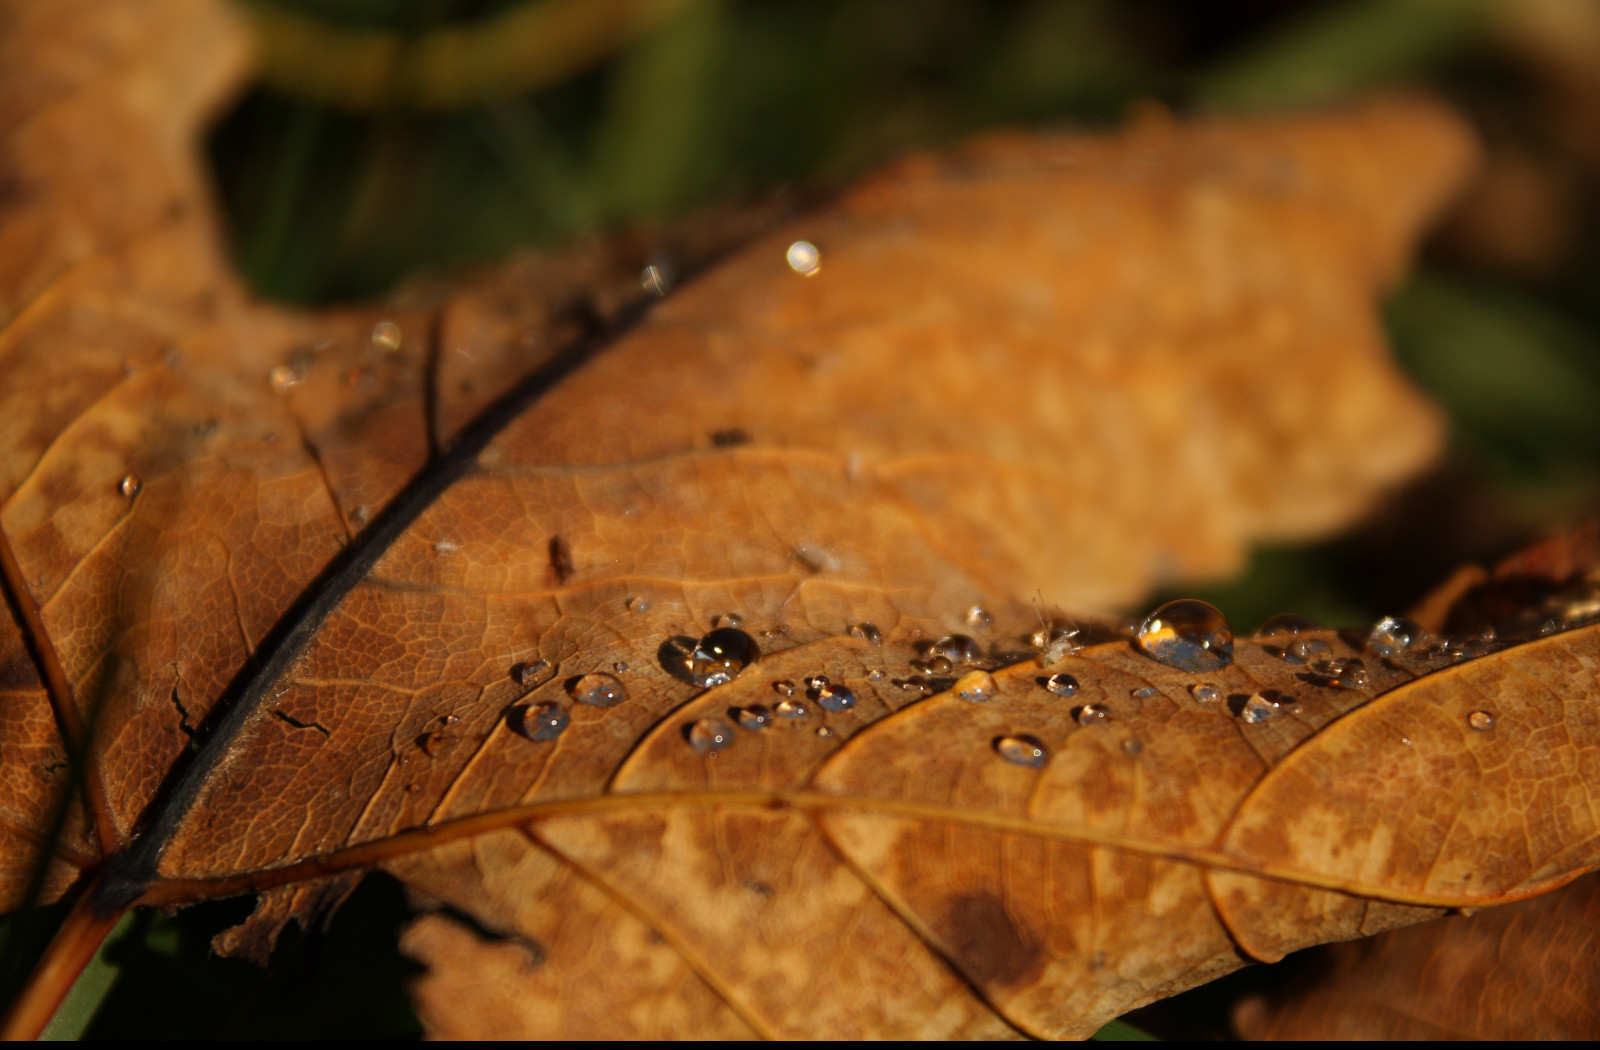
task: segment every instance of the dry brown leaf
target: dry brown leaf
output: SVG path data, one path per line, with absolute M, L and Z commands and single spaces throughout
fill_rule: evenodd
M 1082 1035 L 1117 1013 L 1261 957 L 1550 888 L 1594 862 L 1595 828 L 1560 807 L 1598 743 L 1560 702 L 1594 688 L 1595 628 L 1582 628 L 1463 664 L 1426 650 L 1382 662 L 1329 631 L 1299 638 L 1369 665 L 1361 689 L 1282 658 L 1278 641 L 1240 643 L 1233 664 L 1205 677 L 1225 700 L 1198 700 L 1195 676 L 1148 659 L 1114 632 L 1049 669 L 1078 678 L 1076 699 L 1050 694 L 1026 646 L 1028 594 L 1078 612 L 1126 601 L 1159 580 L 1227 572 L 1251 538 L 1306 536 L 1344 523 L 1437 449 L 1439 421 L 1386 360 L 1372 302 L 1471 155 L 1458 125 L 1430 105 L 1399 100 L 1295 121 L 1143 123 L 1116 137 L 994 135 L 947 157 L 913 159 L 759 238 L 642 314 L 626 247 L 533 259 L 378 310 L 297 317 L 250 302 L 223 269 L 184 125 L 237 75 L 237 37 L 214 5 L 151 0 L 147 13 L 184 61 L 146 66 L 145 21 L 96 22 L 101 61 L 47 65 L 59 104 L 14 61 L 0 87 L 8 194 L 0 234 L 27 238 L 27 262 L 2 274 L 0 521 L 14 618 L 3 644 L 5 893 L 15 906 L 86 731 L 84 800 L 53 849 L 52 893 L 96 867 L 82 914 L 265 889 L 257 913 L 218 946 L 260 956 L 285 921 L 323 915 L 372 866 L 482 926 L 432 913 L 410 929 L 405 946 L 431 965 L 417 995 L 431 1026 L 445 1035 Z M 700 753 L 684 737 L 818 673 L 849 686 L 855 705 L 732 735 L 732 747 Z M 662 646 L 735 612 L 765 653 L 731 683 L 698 689 Z M 17 8 L 10 46 L 46 54 L 97 5 Z M 925 667 L 931 640 L 957 630 L 978 636 L 990 681 Z M 604 707 L 576 702 L 578 675 L 614 673 L 627 699 Z M 530 704 L 558 703 L 571 722 L 554 740 L 528 740 Z M 91 115 L 126 97 L 151 110 L 117 111 L 122 152 L 93 136 Z M 1027 734 L 1050 754 L 1042 770 L 1002 760 L 996 742 Z M 1286 700 L 1276 717 L 1250 723 L 1234 713 L 1257 694 Z M 820 249 L 820 271 L 801 277 L 785 261 L 800 238 Z M 1102 703 L 1113 721 L 1080 726 L 1071 711 Z M 1475 732 L 1467 716 L 1487 706 L 1499 728 Z M 76 144 L 41 153 L 27 136 Z

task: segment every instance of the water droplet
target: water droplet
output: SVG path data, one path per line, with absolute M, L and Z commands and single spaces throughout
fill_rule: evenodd
M 1319 661 L 1311 666 L 1317 684 L 1344 689 L 1365 689 L 1369 681 L 1368 673 L 1362 660 L 1358 658 L 1343 658 L 1339 659 Z
M 142 488 L 142 481 L 137 475 L 127 474 L 118 482 L 117 489 L 118 493 L 123 497 L 130 500 L 138 496 Z
M 923 666 L 929 673 L 938 675 L 947 674 L 953 670 L 952 662 L 943 656 L 935 656 L 925 662 Z
M 626 599 L 625 606 L 629 612 L 638 613 L 642 613 L 648 611 L 651 606 L 650 599 L 643 597 L 636 596 Z
M 1222 701 L 1222 694 L 1218 688 L 1208 683 L 1196 683 L 1190 687 L 1190 693 L 1195 700 L 1202 703 L 1216 703 Z
M 1007 762 L 1041 769 L 1048 761 L 1048 751 L 1042 743 L 1033 737 L 1025 735 L 1008 735 L 996 739 L 993 744 L 994 751 Z
M 1286 638 L 1303 632 L 1320 630 L 1322 625 L 1307 617 L 1292 613 L 1280 613 L 1271 617 L 1260 625 L 1254 633 L 1254 638 L 1269 640 Z
M 722 613 L 712 619 L 711 624 L 714 629 L 731 628 L 742 628 L 744 621 L 740 613 Z
M 280 394 L 285 394 L 302 382 L 303 378 L 299 371 L 288 365 L 279 365 L 270 370 L 268 376 L 269 385 L 273 392 Z
M 1262 722 L 1279 714 L 1284 706 L 1281 700 L 1259 693 L 1253 693 L 1245 702 L 1240 711 L 1240 717 L 1244 722 L 1253 724 Z
M 1489 731 L 1495 728 L 1496 722 L 1495 716 L 1487 711 L 1472 711 L 1468 717 L 1468 723 L 1471 728 L 1478 731 Z
M 1313 638 L 1297 638 L 1289 643 L 1284 649 L 1284 659 L 1292 663 L 1304 664 L 1330 656 L 1333 648 L 1324 640 Z
M 716 718 L 699 719 L 685 728 L 685 738 L 696 753 L 702 755 L 707 755 L 726 748 L 733 742 L 733 729 L 726 721 Z
M 787 249 L 786 260 L 790 268 L 797 273 L 807 276 L 815 275 L 820 270 L 820 252 L 811 242 L 801 240 L 792 243 Z
M 975 640 L 965 635 L 944 636 L 933 643 L 928 652 L 929 660 L 940 657 L 949 661 L 951 665 L 972 664 L 982 657 L 982 649 Z
M 887 677 L 886 673 L 881 669 L 872 669 L 867 676 L 869 681 L 875 683 L 881 682 Z
M 1406 737 L 1402 737 L 1401 740 L 1402 745 L 1407 746 L 1412 746 L 1412 741 Z
M 613 663 L 613 670 L 619 674 L 628 671 L 629 666 L 626 662 L 618 661 Z
M 959 699 L 977 703 L 984 703 L 994 698 L 997 692 L 997 685 L 993 677 L 986 671 L 971 671 L 959 678 L 953 686 L 953 690 Z
M 511 670 L 511 677 L 520 685 L 526 687 L 534 686 L 547 678 L 551 669 L 550 663 L 546 660 L 542 659 L 530 662 L 521 662 L 514 665 Z
M 841 712 L 854 707 L 857 701 L 853 693 L 843 684 L 832 684 L 826 677 L 817 676 L 807 680 L 808 684 L 807 696 L 816 701 L 826 710 L 832 712 Z
M 612 674 L 598 672 L 584 675 L 575 682 L 571 691 L 572 695 L 578 702 L 602 708 L 610 707 L 626 699 L 626 691 L 623 683 Z
M 831 683 L 829 677 L 822 675 L 804 677 L 804 685 L 809 690 L 816 690 L 828 687 Z
M 1075 720 L 1082 726 L 1103 725 L 1111 721 L 1111 713 L 1107 707 L 1097 704 L 1088 704 L 1077 709 L 1074 713 Z
M 795 691 L 795 686 L 792 681 L 784 680 L 772 682 L 772 689 L 781 696 L 793 696 Z
M 1393 656 L 1421 646 L 1426 640 L 1426 634 L 1419 625 L 1408 619 L 1393 617 L 1385 617 L 1374 626 L 1368 637 L 1366 645 L 1369 650 L 1380 656 Z
M 709 688 L 729 683 L 759 657 L 759 647 L 753 638 L 743 631 L 731 626 L 724 626 L 713 630 L 701 638 L 690 657 L 690 673 L 694 684 L 701 688 Z
M 833 737 L 833 730 L 826 726 L 820 726 L 815 731 L 815 735 L 820 738 L 826 739 Z
M 980 630 L 988 630 L 992 625 L 992 615 L 980 605 L 974 604 L 965 612 L 965 621 L 968 626 Z
M 1136 699 L 1147 699 L 1157 695 L 1158 690 L 1153 687 L 1146 686 L 1130 690 L 1130 697 Z
M 1081 632 L 1077 627 L 1057 626 L 1035 632 L 1030 639 L 1034 647 L 1039 650 L 1038 661 L 1041 666 L 1049 666 L 1080 650 L 1082 646 L 1079 640 Z
M 640 280 L 641 290 L 654 297 L 661 298 L 666 294 L 670 287 L 670 278 L 661 266 L 647 265 L 641 272 Z
M 1049 676 L 1044 682 L 1045 688 L 1053 694 L 1061 696 L 1072 696 L 1076 694 L 1079 688 L 1079 683 L 1071 674 L 1059 673 Z
M 570 714 L 560 705 L 552 701 L 512 708 L 515 719 L 512 724 L 516 731 L 528 739 L 538 742 L 554 740 L 566 730 L 570 723 Z
M 803 701 L 796 699 L 783 699 L 775 707 L 775 712 L 779 717 L 787 719 L 800 719 L 808 716 L 809 710 Z
M 1144 745 L 1137 739 L 1131 738 L 1122 742 L 1122 749 L 1130 756 L 1136 756 L 1142 753 Z
M 1165 604 L 1152 613 L 1137 630 L 1136 643 L 1145 654 L 1161 663 L 1189 672 L 1205 672 L 1218 670 L 1232 662 L 1233 635 L 1221 612 L 1207 603 L 1191 599 L 1179 599 Z
M 381 321 L 374 325 L 370 337 L 371 344 L 374 349 L 388 353 L 393 353 L 401 347 L 402 335 L 400 327 L 392 321 Z
M 368 507 L 364 505 L 358 505 L 351 509 L 349 516 L 352 523 L 358 526 L 364 525 L 370 517 L 370 511 Z
M 433 545 L 433 549 L 436 554 L 450 554 L 460 551 L 459 547 L 455 542 L 448 540 L 438 540 Z
M 766 706 L 757 704 L 738 709 L 736 716 L 739 725 L 745 729 L 755 731 L 769 728 L 772 723 L 772 713 Z
M 875 625 L 869 622 L 862 622 L 849 626 L 848 633 L 853 637 L 875 647 L 882 646 L 882 635 L 880 629 Z

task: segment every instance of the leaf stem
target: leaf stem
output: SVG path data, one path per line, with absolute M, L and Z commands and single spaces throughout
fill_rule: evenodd
M 91 904 L 94 893 L 88 891 L 82 895 L 69 913 L 0 1025 L 0 1040 L 36 1040 L 47 1026 L 79 976 L 122 917 L 122 911 L 107 915 L 99 913 Z

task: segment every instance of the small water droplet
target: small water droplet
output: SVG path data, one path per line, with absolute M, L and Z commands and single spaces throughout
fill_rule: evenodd
M 1146 686 L 1130 690 L 1130 697 L 1136 699 L 1147 699 L 1157 695 L 1158 690 L 1153 687 Z
M 1035 768 L 1042 768 L 1048 760 L 1048 751 L 1043 744 L 1032 736 L 1022 735 L 1008 735 L 997 738 L 993 743 L 993 748 L 998 755 L 1008 762 Z
M 280 394 L 285 394 L 301 383 L 303 378 L 299 371 L 288 365 L 279 365 L 271 369 L 268 374 L 269 385 L 273 392 Z
M 794 272 L 810 277 L 820 271 L 820 252 L 811 242 L 801 240 L 791 243 L 786 252 L 786 262 Z
M 826 726 L 816 728 L 815 735 L 820 738 L 826 739 L 833 737 L 833 730 Z
M 1478 731 L 1489 731 L 1495 728 L 1496 722 L 1495 716 L 1487 711 L 1478 710 L 1470 713 L 1468 717 L 1468 723 L 1471 728 Z
M 531 687 L 546 679 L 551 669 L 551 664 L 546 660 L 541 659 L 531 662 L 520 662 L 514 665 L 511 670 L 511 675 L 514 681 L 525 687 Z
M 1253 634 L 1256 639 L 1270 640 L 1288 638 L 1303 632 L 1320 630 L 1322 625 L 1310 618 L 1295 613 L 1280 613 L 1271 617 L 1260 625 Z
M 1283 709 L 1283 703 L 1278 699 L 1259 693 L 1254 693 L 1248 697 L 1240 711 L 1240 717 L 1244 722 L 1253 724 L 1262 722 L 1279 714 Z
M 134 474 L 127 474 L 118 482 L 117 489 L 118 493 L 123 497 L 130 500 L 138 496 L 142 489 L 142 480 Z
M 798 699 L 785 699 L 778 702 L 774 710 L 779 717 L 787 719 L 801 719 L 808 716 L 809 710 L 804 702 Z
M 1136 756 L 1143 752 L 1143 743 L 1133 737 L 1122 742 L 1122 747 L 1126 754 L 1130 756 Z
M 826 711 L 839 712 L 847 710 L 855 706 L 857 700 L 853 693 L 843 684 L 832 684 L 825 676 L 816 676 L 807 680 L 808 684 L 807 697 L 818 702 Z
M 814 690 L 828 687 L 830 684 L 830 679 L 824 675 L 806 676 L 803 680 L 805 687 L 809 690 Z
M 353 507 L 350 512 L 349 516 L 352 523 L 358 526 L 364 525 L 370 517 L 370 509 L 364 504 Z
M 772 682 L 772 689 L 781 696 L 793 696 L 795 691 L 795 686 L 792 681 L 784 680 Z
M 584 675 L 575 682 L 571 691 L 572 695 L 578 702 L 602 708 L 613 706 L 626 699 L 626 690 L 622 682 L 613 675 L 601 671 Z
M 1223 699 L 1221 691 L 1213 685 L 1208 683 L 1196 683 L 1190 687 L 1190 693 L 1195 700 L 1202 703 L 1218 703 Z
M 370 337 L 371 344 L 374 349 L 387 353 L 393 353 L 400 348 L 402 341 L 402 335 L 400 327 L 392 321 L 381 321 L 374 325 Z
M 980 630 L 988 630 L 992 625 L 992 615 L 980 605 L 974 604 L 965 613 L 965 621 L 968 626 Z
M 1304 664 L 1330 656 L 1333 648 L 1324 640 L 1313 638 L 1296 638 L 1284 648 L 1284 659 L 1291 663 Z
M 759 658 L 759 646 L 749 634 L 732 626 L 723 626 L 713 630 L 701 638 L 690 656 L 690 674 L 694 684 L 701 688 L 711 688 L 731 681 Z
M 1161 663 L 1189 672 L 1205 672 L 1218 670 L 1232 662 L 1233 634 L 1221 612 L 1207 603 L 1191 599 L 1179 599 L 1165 604 L 1153 612 L 1138 629 L 1135 642 L 1145 654 Z
M 1312 665 L 1312 671 L 1317 684 L 1343 689 L 1357 690 L 1366 688 L 1370 679 L 1364 663 L 1360 658 L 1342 658 L 1338 659 L 1318 661 Z
M 644 597 L 636 596 L 626 599 L 625 606 L 629 612 L 638 613 L 642 613 L 648 611 L 651 606 L 650 600 Z
M 943 637 L 933 643 L 928 652 L 930 663 L 934 658 L 943 657 L 952 665 L 972 664 L 982 657 L 982 649 L 975 640 L 965 635 L 958 634 Z
M 1369 650 L 1380 656 L 1393 656 L 1419 647 L 1426 642 L 1426 634 L 1419 625 L 1408 619 L 1393 617 L 1385 617 L 1374 626 L 1367 639 L 1366 645 Z
M 1049 676 L 1044 682 L 1045 688 L 1053 694 L 1060 696 L 1073 696 L 1078 692 L 1079 684 L 1075 677 L 1069 674 L 1060 673 Z
M 685 728 L 685 738 L 696 753 L 702 755 L 708 755 L 726 748 L 733 743 L 733 729 L 726 721 L 716 718 L 704 718 L 696 721 Z
M 739 613 L 721 613 L 712 619 L 711 624 L 714 629 L 731 628 L 741 628 L 744 622 L 743 618 Z
M 560 705 L 553 702 L 542 702 L 513 708 L 513 727 L 518 733 L 531 740 L 538 742 L 554 740 L 566 730 L 570 723 L 570 714 Z
M 862 622 L 851 625 L 848 630 L 849 635 L 872 646 L 877 647 L 882 645 L 882 635 L 880 629 L 875 625 L 869 622 Z
M 433 549 L 435 553 L 445 555 L 458 552 L 460 548 L 455 542 L 448 540 L 438 540 L 433 545 Z
M 647 265 L 641 272 L 640 280 L 641 290 L 654 297 L 661 298 L 666 294 L 670 287 L 670 278 L 661 266 Z
M 766 706 L 757 704 L 738 709 L 736 716 L 739 725 L 745 729 L 755 731 L 767 729 L 772 725 L 772 713 Z
M 1110 710 L 1102 704 L 1088 704 L 1077 709 L 1074 713 L 1075 720 L 1082 726 L 1103 725 L 1109 722 L 1112 716 Z
M 960 699 L 976 703 L 984 703 L 994 698 L 997 692 L 997 685 L 994 679 L 987 671 L 970 671 L 956 681 L 952 689 Z
M 629 666 L 626 662 L 618 661 L 613 663 L 613 670 L 619 674 L 628 671 Z
M 869 681 L 875 683 L 881 682 L 887 677 L 886 673 L 881 669 L 872 669 L 867 676 Z

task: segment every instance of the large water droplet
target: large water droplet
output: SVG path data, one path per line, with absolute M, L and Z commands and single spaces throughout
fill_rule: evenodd
M 994 698 L 997 692 L 997 685 L 994 678 L 988 672 L 979 670 L 967 673 L 957 680 L 952 689 L 958 698 L 971 702 L 984 703 Z
M 982 649 L 975 640 L 965 635 L 958 634 L 943 637 L 933 643 L 928 652 L 929 661 L 942 656 L 953 665 L 972 664 L 982 657 Z
M 809 716 L 809 711 L 804 701 L 797 699 L 782 699 L 775 705 L 775 712 L 779 717 L 787 719 L 801 719 Z
M 741 727 L 754 731 L 766 729 L 772 725 L 772 713 L 766 706 L 757 704 L 741 708 L 736 713 L 736 718 Z
M 1495 716 L 1488 711 L 1478 710 L 1470 713 L 1468 717 L 1468 723 L 1471 728 L 1478 731 L 1489 731 L 1495 728 L 1496 722 Z
M 1385 617 L 1374 626 L 1368 637 L 1366 645 L 1369 650 L 1381 656 L 1392 656 L 1420 647 L 1426 642 L 1426 634 L 1420 626 L 1409 619 L 1393 617 Z
M 807 276 L 815 275 L 820 270 L 820 252 L 811 242 L 802 240 L 791 243 L 786 252 L 786 261 L 790 268 L 797 273 Z
M 521 735 L 538 743 L 557 739 L 570 725 L 570 716 L 561 705 L 550 701 L 513 708 L 513 728 Z
M 1233 641 L 1232 631 L 1220 611 L 1207 603 L 1191 599 L 1180 599 L 1167 603 L 1156 610 L 1141 624 L 1136 636 L 1137 645 L 1145 654 L 1161 663 L 1189 672 L 1211 672 L 1226 666 L 1232 661 Z
M 1248 697 L 1241 709 L 1239 716 L 1244 722 L 1253 724 L 1263 722 L 1281 713 L 1284 706 L 1281 700 L 1259 693 L 1255 693 Z
M 818 703 L 826 710 L 832 712 L 839 712 L 847 710 L 855 706 L 857 700 L 853 693 L 844 685 L 831 683 L 825 676 L 816 676 L 808 680 L 807 696 Z
M 574 699 L 581 703 L 603 708 L 610 707 L 626 699 L 626 691 L 621 681 L 611 673 L 597 672 L 584 675 L 574 683 L 571 692 Z
M 1103 725 L 1109 723 L 1111 719 L 1111 713 L 1107 707 L 1097 704 L 1088 704 L 1077 709 L 1074 713 L 1075 720 L 1082 726 Z
M 1316 684 L 1351 690 L 1365 689 L 1369 681 L 1368 673 L 1363 661 L 1359 658 L 1342 658 L 1338 659 L 1319 661 L 1313 664 L 1311 670 Z
M 1025 735 L 1007 735 L 996 739 L 993 744 L 994 751 L 1007 762 L 1034 768 L 1042 768 L 1048 760 L 1048 751 L 1042 743 L 1033 737 Z
M 1079 684 L 1075 677 L 1069 674 L 1060 673 L 1049 676 L 1044 682 L 1045 688 L 1051 693 L 1061 696 L 1073 696 L 1078 692 Z
M 117 486 L 118 493 L 123 497 L 130 500 L 138 496 L 142 488 L 142 480 L 136 475 L 127 473 L 119 482 Z
M 882 645 L 882 635 L 880 629 L 875 625 L 869 622 L 861 622 L 850 626 L 849 631 L 850 636 L 858 639 L 876 647 Z
M 702 689 L 726 684 L 759 658 L 759 646 L 750 635 L 734 627 L 720 627 L 702 637 L 690 657 L 690 672 L 694 684 Z
M 685 738 L 697 754 L 707 755 L 731 746 L 734 730 L 726 721 L 716 718 L 704 718 L 696 721 L 685 728 Z
M 1284 660 L 1297 664 L 1305 664 L 1330 657 L 1333 648 L 1325 641 L 1315 638 L 1296 638 L 1284 647 Z
M 400 348 L 402 340 L 402 335 L 400 327 L 392 321 L 381 321 L 374 325 L 370 337 L 371 344 L 374 349 L 387 353 L 392 353 Z

